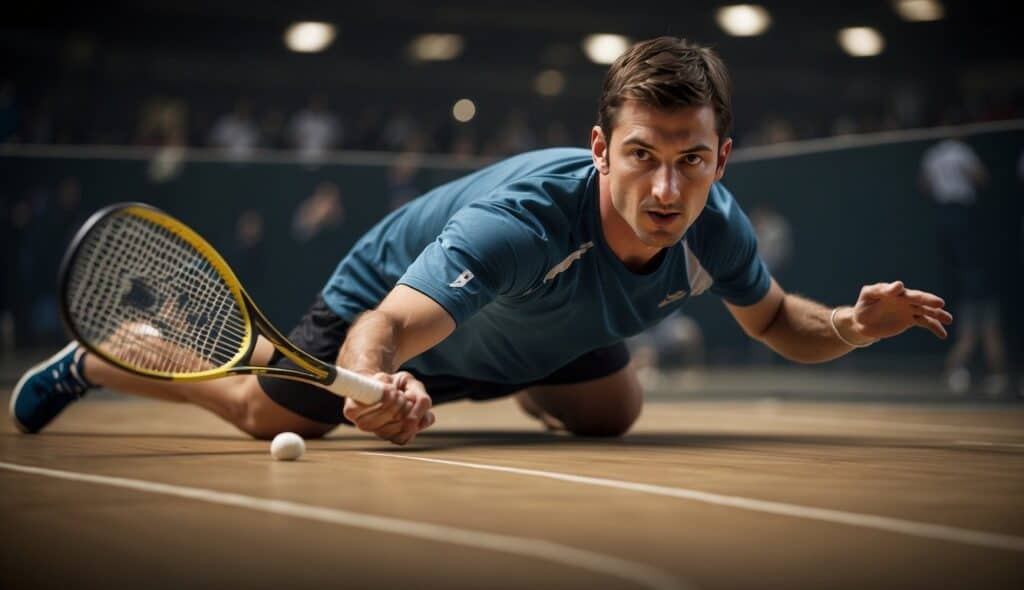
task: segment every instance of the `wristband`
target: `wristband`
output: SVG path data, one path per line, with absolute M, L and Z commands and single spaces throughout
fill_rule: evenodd
M 836 322 L 836 315 L 840 307 L 835 307 L 831 313 L 830 322 L 832 328 L 837 338 L 845 344 L 854 348 L 864 348 L 870 346 L 879 340 L 876 339 L 869 342 L 861 344 L 857 344 L 850 341 L 843 337 L 838 328 Z

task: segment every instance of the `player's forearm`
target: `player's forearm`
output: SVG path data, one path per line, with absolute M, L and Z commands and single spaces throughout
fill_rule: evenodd
M 785 358 L 801 363 L 817 363 L 832 360 L 850 352 L 854 348 L 838 338 L 830 323 L 832 309 L 810 300 L 791 294 L 786 294 L 775 318 L 759 339 Z M 841 308 L 836 315 L 836 326 L 848 341 L 858 343 L 864 339 L 855 335 L 850 308 Z
M 338 364 L 347 369 L 367 374 L 374 374 L 379 372 L 392 373 L 397 370 L 396 353 L 398 348 L 397 341 L 398 326 L 396 321 L 385 313 L 378 311 L 369 311 L 359 317 L 349 330 L 339 355 Z

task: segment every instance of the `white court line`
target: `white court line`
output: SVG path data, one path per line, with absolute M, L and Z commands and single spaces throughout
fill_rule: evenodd
M 1017 448 L 1024 448 L 1024 443 L 995 442 L 991 441 L 979 441 L 959 440 L 954 442 L 959 445 L 972 446 L 1004 447 Z
M 259 511 L 315 521 L 352 527 L 528 557 L 608 575 L 633 582 L 643 587 L 659 590 L 683 590 L 694 588 L 666 572 L 644 564 L 629 561 L 613 556 L 570 547 L 545 540 L 488 533 L 396 518 L 376 516 L 279 500 L 274 500 L 218 491 L 139 480 L 81 473 L 0 462 L 1 469 L 73 481 L 104 485 Z
M 1002 435 L 1013 435 L 1024 436 L 1024 428 L 1014 429 L 936 424 L 906 423 L 881 420 L 850 419 L 815 416 L 806 416 L 786 414 L 761 414 L 755 413 L 751 416 L 766 417 L 781 421 L 790 421 L 810 423 L 837 424 L 843 424 L 878 427 L 895 428 L 910 431 L 952 433 L 960 433 Z
M 1024 537 L 978 531 L 950 526 L 918 522 L 888 517 L 812 507 L 717 494 L 688 489 L 535 470 L 420 457 L 390 453 L 363 452 L 362 454 L 442 464 L 545 478 L 573 483 L 605 487 L 683 499 L 765 513 L 816 520 L 899 533 L 932 539 L 1014 551 L 1024 551 Z

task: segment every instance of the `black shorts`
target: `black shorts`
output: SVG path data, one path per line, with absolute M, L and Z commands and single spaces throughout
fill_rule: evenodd
M 573 384 L 603 377 L 617 372 L 629 363 L 629 351 L 623 342 L 586 353 L 544 378 L 532 382 L 516 383 L 494 383 L 453 376 L 428 376 L 409 371 L 423 382 L 435 405 L 463 399 L 484 400 L 507 396 L 533 385 Z M 296 381 L 259 376 L 259 382 L 263 390 L 273 401 L 295 413 L 315 421 L 328 424 L 349 423 L 343 416 L 344 400 L 316 386 Z M 301 349 L 320 359 L 333 364 L 347 333 L 349 324 L 337 316 L 318 294 L 313 305 L 289 335 L 289 340 Z M 294 364 L 276 350 L 269 365 L 295 369 Z

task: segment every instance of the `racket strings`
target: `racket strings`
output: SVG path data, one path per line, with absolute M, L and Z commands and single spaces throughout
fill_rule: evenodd
M 190 373 L 221 367 L 232 361 L 246 343 L 249 331 L 235 296 L 224 279 L 206 257 L 189 242 L 161 225 L 126 212 L 120 212 L 100 221 L 82 244 L 68 283 L 68 312 L 80 335 L 114 358 L 138 368 L 163 373 Z

